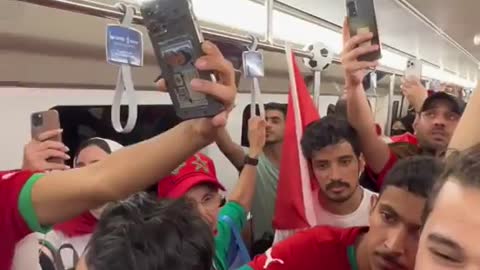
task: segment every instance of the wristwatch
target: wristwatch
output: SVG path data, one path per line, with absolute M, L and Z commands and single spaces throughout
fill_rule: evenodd
M 244 164 L 246 165 L 257 166 L 259 162 L 258 158 L 253 158 L 247 155 L 246 155 L 244 160 Z

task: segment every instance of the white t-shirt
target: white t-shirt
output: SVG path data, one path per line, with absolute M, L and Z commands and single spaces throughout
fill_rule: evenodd
M 369 226 L 369 215 L 371 207 L 371 198 L 374 196 L 378 196 L 377 194 L 367 189 L 362 188 L 363 190 L 363 197 L 361 202 L 359 206 L 355 211 L 350 214 L 346 215 L 337 215 L 333 214 L 322 208 L 320 209 L 316 209 L 317 217 L 317 224 L 320 226 L 329 226 L 342 228 Z M 296 230 L 276 230 L 275 233 L 274 244 L 284 240 L 295 234 L 297 232 L 305 229 L 298 229 Z

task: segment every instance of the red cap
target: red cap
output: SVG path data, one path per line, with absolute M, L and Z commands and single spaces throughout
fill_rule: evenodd
M 162 179 L 158 184 L 158 196 L 161 198 L 165 198 L 176 199 L 181 197 L 192 188 L 200 184 L 210 184 L 222 190 L 226 190 L 217 178 L 214 164 L 212 160 L 203 154 L 197 153 L 184 162 L 168 176 Z

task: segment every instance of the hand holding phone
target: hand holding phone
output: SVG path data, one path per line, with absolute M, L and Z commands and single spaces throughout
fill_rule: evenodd
M 49 110 L 51 111 L 36 112 L 31 115 L 31 130 L 32 140 L 25 146 L 23 164 L 22 168 L 26 170 L 38 171 L 61 170 L 69 168 L 63 163 L 70 158 L 66 153 L 68 149 L 62 142 L 60 124 L 58 112 L 54 110 Z
M 404 78 L 400 87 L 402 91 L 402 94 L 406 97 L 410 104 L 414 107 L 416 111 L 420 111 L 421 107 L 422 107 L 423 103 L 428 96 L 428 92 L 426 88 L 422 86 L 420 79 L 409 77 L 411 78 Z
M 177 114 L 183 120 L 196 118 L 213 117 L 225 109 L 224 105 L 204 91 L 195 91 L 198 85 L 198 79 L 202 80 L 204 84 L 211 83 L 217 80 L 211 70 L 216 66 L 201 65 L 205 61 L 199 61 L 205 54 L 202 49 L 203 37 L 193 11 L 190 0 L 154 0 L 142 2 L 141 10 L 153 47 L 170 95 Z
M 373 69 L 377 67 L 379 61 L 360 61 L 358 57 L 373 52 L 378 51 L 380 45 L 359 46 L 362 44 L 372 39 L 373 33 L 361 34 L 352 37 L 350 34 L 348 18 L 345 18 L 343 29 L 343 49 L 341 55 L 341 61 L 344 72 L 345 84 L 345 90 L 348 91 L 351 89 L 361 88 L 366 75 Z
M 218 75 L 219 80 L 215 82 L 196 79 L 192 82 L 192 89 L 201 93 L 204 93 L 209 95 L 222 104 L 225 109 L 212 118 L 210 123 L 205 126 L 216 127 L 220 127 L 225 126 L 228 114 L 233 108 L 237 90 L 235 82 L 235 72 L 231 63 L 225 59 L 216 45 L 206 40 L 202 45 L 202 49 L 206 55 L 200 58 L 196 63 L 196 67 L 200 70 L 212 70 Z M 158 90 L 165 92 L 168 91 L 166 79 L 161 79 L 157 81 Z M 209 130 L 210 132 L 214 130 Z
M 378 45 L 378 49 L 358 56 L 358 61 L 373 61 L 378 60 L 382 57 L 381 52 L 381 47 L 376 16 L 374 2 L 374 0 L 346 0 L 346 5 L 348 20 L 348 25 L 349 31 L 352 37 L 357 35 L 371 33 L 373 34 L 372 38 L 361 43 L 359 46 L 368 47 L 372 45 Z

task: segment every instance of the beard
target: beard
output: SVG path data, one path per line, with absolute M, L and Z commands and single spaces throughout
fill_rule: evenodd
M 272 145 L 277 144 L 281 142 L 281 140 L 275 137 L 271 137 L 273 138 L 267 138 L 265 144 L 268 145 Z
M 430 141 L 430 140 L 423 136 L 417 136 L 418 142 L 422 152 L 422 154 L 436 156 L 440 153 L 442 153 L 446 151 L 448 147 L 448 144 L 433 142 Z
M 337 203 L 343 203 L 347 201 L 352 197 L 355 192 L 356 188 L 352 189 L 350 184 L 346 182 L 339 180 L 332 180 L 331 182 L 326 185 L 324 189 L 322 189 L 323 196 L 330 201 Z M 340 194 L 333 192 L 332 189 L 344 187 L 344 191 Z

